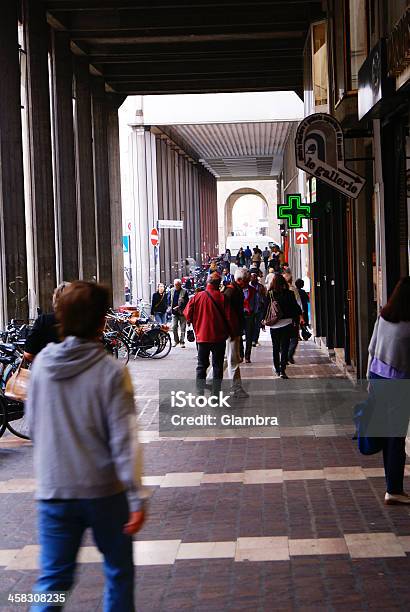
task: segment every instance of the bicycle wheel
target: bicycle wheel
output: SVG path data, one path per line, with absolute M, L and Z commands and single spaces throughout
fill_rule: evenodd
M 143 358 L 153 358 L 161 349 L 161 329 L 153 327 L 155 328 L 150 329 L 143 333 L 140 337 L 137 355 Z
M 2 395 L 0 398 L 0 437 L 3 435 L 6 429 L 7 425 L 7 405 L 4 397 Z
M 115 339 L 113 343 L 113 356 L 122 362 L 124 366 L 128 364 L 130 354 L 129 345 L 122 336 L 118 335 Z
M 171 350 L 172 343 L 171 342 L 171 338 L 168 333 L 161 330 L 159 337 L 160 344 L 159 349 L 152 357 L 154 359 L 161 359 L 167 356 Z
M 25 413 L 24 408 L 24 404 L 21 402 L 9 401 L 7 404 L 7 409 L 6 413 L 7 417 L 7 429 L 13 434 L 18 437 L 26 440 L 30 440 L 28 420 Z

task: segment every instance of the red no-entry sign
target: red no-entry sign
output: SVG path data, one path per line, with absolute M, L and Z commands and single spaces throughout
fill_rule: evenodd
M 155 228 L 151 229 L 150 238 L 151 243 L 153 246 L 157 246 L 159 242 L 159 237 L 158 230 Z
M 302 232 L 296 232 L 296 244 L 306 244 L 310 241 L 309 240 L 308 232 Z

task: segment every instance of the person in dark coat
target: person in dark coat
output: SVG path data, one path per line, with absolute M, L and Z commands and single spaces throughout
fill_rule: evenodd
M 37 355 L 50 343 L 60 343 L 58 325 L 55 314 L 55 310 L 57 306 L 59 299 L 70 283 L 66 282 L 62 282 L 54 291 L 52 300 L 53 312 L 40 314 L 34 324 L 27 337 L 24 350 L 24 357 L 27 362 L 32 362 Z
M 304 283 L 303 279 L 298 279 L 295 281 L 295 285 L 298 290 L 300 298 L 302 304 L 303 316 L 305 325 L 309 325 L 309 297 L 308 293 L 304 289 Z
M 268 293 L 263 323 L 261 324 L 264 326 L 269 307 L 273 301 L 278 308 L 280 313 L 280 319 L 269 326 L 271 335 L 273 355 L 273 363 L 276 374 L 282 378 L 287 379 L 286 369 L 290 342 L 294 327 L 294 320 L 301 316 L 302 312 L 296 300 L 295 293 L 289 289 L 289 285 L 281 275 L 275 275 L 272 280 Z
M 157 291 L 153 294 L 151 308 L 151 314 L 154 318 L 156 322 L 162 324 L 166 324 L 166 315 L 168 306 L 167 297 L 165 289 L 165 285 L 163 283 L 159 283 L 158 286 Z
M 169 306 L 171 307 L 172 317 L 172 327 L 174 340 L 173 345 L 175 348 L 179 343 L 181 348 L 185 348 L 185 343 L 186 321 L 183 311 L 187 304 L 189 299 L 188 292 L 182 286 L 181 279 L 174 279 L 174 286 L 171 290 L 169 296 Z
M 241 246 L 236 256 L 236 264 L 238 267 L 242 267 L 245 266 L 246 260 L 245 254 L 243 249 Z

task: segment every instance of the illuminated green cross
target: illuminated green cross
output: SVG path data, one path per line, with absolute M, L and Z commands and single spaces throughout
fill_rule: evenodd
M 303 204 L 301 194 L 295 194 L 291 195 L 287 195 L 287 204 L 281 204 L 277 206 L 277 215 L 278 219 L 286 219 L 289 228 L 293 229 L 302 228 L 302 220 L 305 218 L 310 218 L 311 212 L 311 206 L 308 204 Z

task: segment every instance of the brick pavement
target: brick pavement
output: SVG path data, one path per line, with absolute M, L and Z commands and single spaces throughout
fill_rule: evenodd
M 130 367 L 135 382 L 140 428 L 144 431 L 144 474 L 153 481 L 148 521 L 138 536 L 139 563 L 136 569 L 136 599 L 138 612 L 178 610 L 212 611 L 233 610 L 402 610 L 410 607 L 410 587 L 408 581 L 410 566 L 410 513 L 407 508 L 383 506 L 384 483 L 379 455 L 367 458 L 359 455 L 349 434 L 333 435 L 326 429 L 316 435 L 312 431 L 272 438 L 226 437 L 219 439 L 158 439 L 158 378 L 185 378 L 195 370 L 195 350 L 191 344 L 186 349 L 174 349 L 166 360 L 157 362 L 137 360 Z M 25 546 L 37 544 L 35 506 L 32 497 L 32 446 L 5 436 L 0 442 L 0 513 L 0 592 L 30 590 L 36 575 L 36 569 L 24 569 L 23 556 L 27 567 L 35 568 L 37 548 L 23 550 Z M 101 565 L 94 562 L 93 549 L 87 548 L 91 556 L 79 565 L 78 581 L 66 610 L 101 610 L 103 578 Z M 296 357 L 297 365 L 288 367 L 289 377 L 306 379 L 342 377 L 341 373 L 312 342 L 299 347 Z M 264 342 L 253 353 L 253 363 L 242 368 L 242 375 L 250 380 L 266 380 L 272 373 L 269 343 Z M 212 542 L 225 542 L 226 558 L 210 558 Z M 255 560 L 239 561 L 242 541 L 252 548 L 244 555 Z M 2 551 L 16 551 L 13 562 L 2 560 Z M 156 541 L 161 554 L 150 558 L 147 547 L 153 548 Z M 201 558 L 181 559 L 191 548 Z M 85 547 L 93 546 L 88 534 L 83 543 Z M 160 541 L 177 541 L 169 554 L 169 544 Z M 182 548 L 194 542 L 204 543 L 197 547 Z M 257 561 L 261 556 L 271 560 Z

